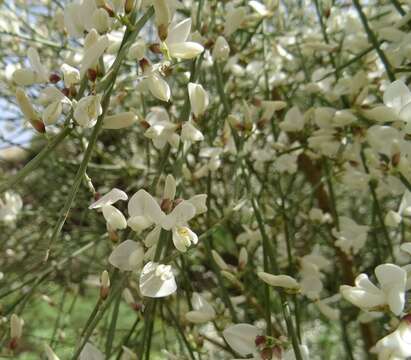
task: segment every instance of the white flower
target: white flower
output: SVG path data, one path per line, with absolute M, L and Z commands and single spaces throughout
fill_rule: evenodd
M 128 198 L 126 194 L 122 191 L 118 189 L 114 188 L 98 200 L 89 206 L 89 209 L 96 209 L 101 208 L 105 219 L 110 230 L 123 229 L 127 227 L 127 222 L 123 214 L 117 209 L 111 205 L 120 200 L 127 200 Z
M 338 239 L 334 242 L 339 248 L 347 254 L 357 254 L 363 247 L 365 245 L 369 228 L 368 226 L 358 225 L 356 222 L 349 218 L 341 215 L 340 220 L 340 231 L 333 229 L 332 234 Z
M 191 28 L 191 20 L 192 19 L 188 18 L 174 25 L 171 25 L 168 30 L 168 35 L 165 41 L 165 43 L 168 53 L 171 57 L 185 59 L 191 59 L 196 57 L 204 51 L 204 49 L 202 45 L 196 42 L 191 41 L 187 41 Z
M 141 274 L 140 278 L 140 282 L 139 286 L 141 294 L 146 297 L 158 298 L 163 297 L 169 296 L 177 290 L 177 287 L 171 265 L 167 265 L 155 263 L 150 261 L 144 267 Z
M 86 343 L 86 344 L 80 354 L 79 359 L 80 360 L 104 360 L 104 356 L 102 352 L 93 345 L 90 343 Z
M 186 319 L 191 322 L 196 323 L 204 323 L 210 321 L 214 319 L 216 315 L 214 308 L 199 294 L 195 291 L 192 296 L 192 305 L 194 310 L 190 311 L 185 314 Z
M 142 246 L 138 243 L 134 241 L 130 240 L 125 240 L 113 250 L 108 260 L 110 264 L 122 271 L 131 271 L 139 269 L 142 265 L 144 257 L 144 250 Z
M 341 285 L 340 291 L 344 298 L 356 306 L 364 310 L 378 310 L 387 305 L 392 312 L 396 315 L 400 315 L 403 310 L 405 302 L 405 290 L 407 275 L 405 270 L 393 264 L 383 264 L 375 267 L 375 274 L 382 288 L 376 287 L 368 278 L 367 274 L 360 274 L 355 280 L 355 286 Z
M 209 103 L 209 99 L 208 94 L 204 89 L 201 84 L 197 84 L 189 82 L 188 87 L 188 91 L 191 107 L 193 114 L 197 117 L 201 116 L 205 111 Z
M 74 115 L 73 113 L 74 118 L 79 125 L 83 127 L 88 128 L 95 126 L 98 118 L 102 113 L 102 108 L 100 102 L 100 96 L 92 95 L 82 98 L 74 107 Z
M 4 202 L 0 197 L 0 220 L 8 224 L 13 223 L 16 219 L 18 214 L 21 210 L 23 206 L 22 200 L 19 194 L 11 192 L 5 192 L 4 197 Z
M 398 360 L 402 359 L 405 360 L 411 356 L 411 326 L 407 316 L 400 323 L 397 329 L 377 342 L 375 349 L 378 354 L 378 359 L 381 360 Z
M 301 287 L 299 283 L 293 278 L 291 276 L 285 275 L 274 275 L 264 272 L 258 272 L 257 274 L 260 279 L 266 283 L 271 286 L 277 287 L 281 287 L 292 291 L 298 291 Z
M 164 230 L 172 230 L 173 234 L 173 241 L 178 249 L 182 251 L 191 243 L 196 244 L 198 239 L 196 235 L 186 226 L 188 221 L 194 217 L 196 213 L 196 208 L 188 201 L 181 201 L 169 214 L 165 214 L 153 197 L 144 190 L 140 190 L 129 200 L 128 209 L 130 217 L 128 223 L 131 228 L 136 231 L 140 231 L 148 227 L 153 224 L 161 226 Z
M 168 143 L 173 147 L 177 149 L 180 139 L 179 135 L 175 133 L 177 125 L 171 122 L 170 122 L 168 114 L 165 108 L 157 107 L 152 109 L 148 115 L 147 114 L 146 121 L 149 123 L 150 127 L 145 133 L 144 135 L 148 138 L 152 139 L 153 144 L 156 148 L 160 150 Z
M 258 350 L 255 344 L 255 340 L 257 336 L 262 335 L 263 331 L 255 326 L 248 324 L 238 324 L 230 326 L 223 331 L 223 336 L 231 348 L 237 352 L 241 356 L 245 357 L 249 355 L 252 355 L 258 358 L 259 357 Z

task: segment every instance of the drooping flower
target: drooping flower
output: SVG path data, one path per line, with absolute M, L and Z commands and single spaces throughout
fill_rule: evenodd
M 407 276 L 406 271 L 397 265 L 391 264 L 381 264 L 375 268 L 375 274 L 380 284 L 380 289 L 371 282 L 366 274 L 360 274 L 355 280 L 355 286 L 341 285 L 340 291 L 344 298 L 356 306 L 364 310 L 381 311 L 387 306 L 396 315 L 400 315 L 403 310 L 405 303 L 405 291 Z
M 167 215 L 152 196 L 144 190 L 140 190 L 131 197 L 128 206 L 128 210 L 130 217 L 127 224 L 135 231 L 141 231 L 154 224 L 168 231 L 171 230 L 173 242 L 176 248 L 180 251 L 184 252 L 192 244 L 196 244 L 198 240 L 197 235 L 188 228 L 187 223 L 195 216 L 197 211 L 195 206 L 189 201 L 183 200 L 176 205 Z
M 89 206 L 89 209 L 97 209 L 101 208 L 109 230 L 123 229 L 127 227 L 127 222 L 124 216 L 121 211 L 115 208 L 112 204 L 120 200 L 127 200 L 128 198 L 126 193 L 116 188 L 115 188 L 103 196 L 98 200 Z

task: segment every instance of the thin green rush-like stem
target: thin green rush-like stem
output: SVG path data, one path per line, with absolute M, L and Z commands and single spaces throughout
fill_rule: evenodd
M 380 45 L 376 36 L 370 27 L 366 16 L 361 7 L 359 0 L 353 0 L 353 4 L 357 11 L 364 28 L 367 34 L 368 39 L 372 44 L 385 68 L 387 76 L 392 83 L 396 78 L 388 59 L 385 54 L 381 49 Z
M 67 218 L 82 181 L 93 152 L 94 147 L 97 142 L 98 136 L 102 128 L 104 118 L 109 106 L 111 94 L 113 90 L 116 78 L 122 62 L 127 53 L 126 51 L 138 34 L 142 28 L 151 17 L 154 11 L 151 6 L 144 15 L 140 18 L 132 32 L 126 30 L 118 55 L 111 68 L 109 71 L 110 75 L 110 82 L 107 89 L 104 94 L 102 100 L 102 113 L 98 118 L 97 122 L 90 137 L 88 145 L 82 161 L 79 167 L 69 194 L 64 205 L 49 241 L 48 248 L 48 252 L 60 233 Z

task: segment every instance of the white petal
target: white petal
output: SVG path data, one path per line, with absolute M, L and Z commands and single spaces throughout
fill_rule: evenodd
M 300 287 L 299 283 L 293 278 L 291 276 L 285 275 L 274 275 L 264 272 L 260 272 L 257 274 L 259 278 L 271 286 L 280 287 L 291 289 L 299 289 Z
M 80 354 L 79 359 L 82 360 L 104 360 L 105 357 L 104 356 L 101 351 L 96 348 L 95 346 L 90 343 L 86 343 L 86 344 Z
M 192 142 L 201 141 L 204 139 L 202 132 L 197 129 L 191 122 L 185 122 L 182 126 L 181 135 L 181 139 L 184 141 L 188 141 Z
M 389 107 L 393 108 L 399 112 L 401 108 L 411 101 L 411 94 L 408 88 L 402 80 L 396 80 L 388 86 L 384 93 L 383 98 L 384 104 Z
M 386 287 L 386 286 L 390 287 L 394 284 L 404 287 L 406 282 L 406 271 L 400 267 L 396 265 L 392 264 L 381 264 L 375 268 L 375 273 L 378 280 L 382 288 Z
M 28 50 L 28 55 L 31 66 L 34 71 L 35 71 L 39 78 L 41 82 L 48 82 L 48 76 L 49 78 L 47 71 L 43 65 L 42 64 L 38 53 L 36 49 L 31 47 Z
M 185 42 L 187 39 L 190 33 L 191 27 L 191 20 L 192 19 L 188 18 L 180 22 L 169 28 L 168 36 L 165 42 L 168 46 L 173 43 L 178 43 Z
M 163 197 L 163 199 L 167 199 L 174 200 L 176 191 L 176 183 L 175 179 L 172 175 L 168 174 L 166 178 L 165 183 Z
M 125 112 L 110 116 L 106 116 L 103 120 L 103 126 L 101 126 L 105 129 L 120 129 L 124 128 L 129 127 L 134 124 L 137 120 L 137 116 L 132 112 Z
M 227 328 L 223 332 L 224 338 L 232 349 L 242 356 L 246 356 L 250 354 L 254 354 L 256 352 L 255 339 L 257 336 L 262 334 L 262 330 L 261 330 L 254 326 L 247 324 L 237 324 Z
M 190 198 L 188 201 L 195 207 L 196 211 L 196 215 L 204 213 L 207 211 L 207 207 L 206 202 L 207 198 L 207 194 L 199 194 Z
M 165 265 L 149 262 L 144 266 L 140 278 L 140 286 L 139 284 L 140 291 L 143 296 L 155 298 L 165 297 L 170 295 L 176 291 L 177 287 L 174 276 L 170 270 L 165 270 L 167 274 L 158 274 L 159 267 L 166 267 Z M 166 275 L 166 278 L 163 276 Z
M 113 266 L 123 271 L 131 271 L 135 269 L 135 263 L 130 262 L 130 255 L 143 249 L 137 242 L 130 240 L 126 240 L 118 245 L 113 251 L 109 257 L 108 262 Z
M 121 229 L 125 229 L 127 226 L 127 222 L 122 212 L 111 205 L 107 205 L 102 208 L 102 211 L 105 219 L 109 226 L 112 230 Z
M 170 98 L 171 94 L 170 88 L 167 82 L 161 77 L 155 74 L 153 74 L 146 79 L 149 89 L 153 96 L 163 101 L 168 102 Z
M 107 193 L 98 200 L 89 206 L 89 210 L 90 209 L 100 208 L 106 205 L 111 205 L 120 200 L 127 200 L 128 198 L 127 194 L 123 191 L 119 189 L 115 188 L 112 189 L 112 190 Z
M 173 57 L 183 59 L 191 59 L 197 56 L 203 52 L 204 51 L 204 47 L 200 44 L 195 42 L 185 42 L 181 43 L 174 43 L 169 45 L 168 48 L 171 57 Z
M 151 226 L 153 223 L 150 219 L 144 216 L 133 216 L 135 217 L 130 217 L 127 221 L 128 226 L 133 230 L 137 232 L 140 232 Z
M 401 244 L 400 249 L 405 252 L 407 252 L 410 256 L 411 254 L 411 242 L 408 242 Z
M 399 316 L 402 312 L 404 308 L 405 302 L 405 288 L 403 287 L 399 287 L 395 286 L 388 292 L 387 297 L 387 302 L 389 306 L 391 311 L 396 315 Z
M 190 202 L 186 201 L 183 201 L 177 205 L 172 211 L 172 212 L 164 217 L 161 223 L 163 228 L 166 230 L 169 230 L 174 227 L 180 225 L 184 225 L 191 219 L 195 216 L 196 210 L 194 206 Z
M 109 41 L 107 35 L 102 35 L 95 43 L 85 50 L 83 58 L 81 65 L 80 72 L 81 77 L 83 77 L 89 68 L 93 67 L 109 45 Z
M 165 217 L 165 215 L 158 204 L 152 196 L 144 190 L 142 189 L 135 194 L 131 197 L 128 206 L 128 210 L 130 217 L 139 216 L 143 216 L 147 218 L 153 222 L 157 224 L 162 222 Z

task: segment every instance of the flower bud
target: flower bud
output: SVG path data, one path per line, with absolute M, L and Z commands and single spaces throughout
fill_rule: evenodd
M 390 210 L 386 215 L 384 219 L 384 223 L 386 226 L 393 227 L 397 227 L 401 222 L 402 218 L 400 214 L 392 210 Z
M 110 280 L 108 272 L 105 270 L 104 270 L 101 275 L 101 279 L 100 296 L 102 300 L 105 300 L 107 297 L 109 293 L 110 285 Z
M 245 247 L 242 247 L 239 254 L 239 258 L 238 265 L 240 269 L 244 269 L 248 262 L 248 253 Z
M 131 13 L 134 8 L 135 4 L 135 0 L 125 0 L 124 6 L 124 10 L 126 14 L 127 14 Z
M 132 112 L 125 112 L 121 113 L 109 116 L 106 116 L 103 121 L 103 129 L 120 129 L 128 127 L 134 124 L 137 120 L 137 116 Z
M 158 30 L 159 38 L 163 41 L 167 38 L 168 32 L 168 26 L 171 20 L 171 15 L 169 7 L 167 3 L 167 0 L 153 0 L 153 4 L 155 12 L 155 20 Z
M 219 254 L 214 250 L 212 250 L 212 256 L 214 260 L 218 267 L 222 270 L 229 270 L 229 266 L 227 264 Z
M 204 113 L 209 103 L 209 98 L 207 93 L 202 86 L 203 85 L 193 83 L 189 83 L 188 86 L 189 99 L 190 101 L 192 111 L 195 116 L 198 117 Z
M 212 52 L 212 56 L 214 60 L 220 61 L 224 61 L 228 59 L 230 51 L 230 49 L 229 45 L 226 40 L 223 36 L 219 36 L 216 41 Z
M 260 279 L 266 283 L 271 286 L 277 287 L 281 287 L 286 289 L 295 290 L 299 290 L 300 286 L 298 282 L 293 278 L 287 275 L 274 275 L 264 272 L 260 272 L 257 274 Z
M 12 350 L 16 349 L 18 345 L 18 343 L 22 336 L 24 321 L 23 319 L 18 317 L 16 314 L 12 314 L 10 320 L 10 336 L 11 338 L 9 346 Z
M 34 129 L 41 133 L 45 133 L 45 128 L 44 124 L 40 119 L 37 113 L 26 94 L 22 88 L 17 88 L 16 93 L 16 99 L 19 106 L 24 116 L 30 123 Z

